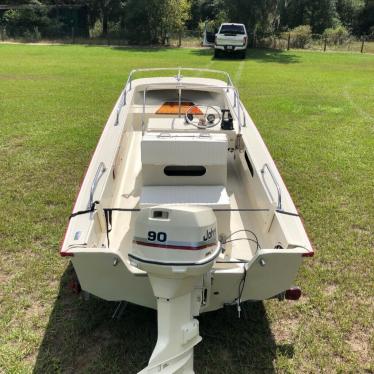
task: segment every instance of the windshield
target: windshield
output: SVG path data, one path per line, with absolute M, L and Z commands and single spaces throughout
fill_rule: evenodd
M 240 34 L 245 34 L 244 27 L 241 25 L 223 25 L 221 28 L 220 33 L 225 34 L 235 34 L 233 35 Z

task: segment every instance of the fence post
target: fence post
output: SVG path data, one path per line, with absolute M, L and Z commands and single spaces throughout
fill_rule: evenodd
M 254 31 L 253 34 L 253 48 L 256 48 L 257 46 L 256 35 L 256 31 Z
M 327 37 L 325 37 L 324 40 L 324 47 L 323 51 L 326 52 L 327 41 Z
M 362 37 L 361 52 L 362 54 L 364 50 L 365 37 L 363 35 Z
M 178 41 L 178 47 L 181 47 L 182 43 L 182 30 L 179 30 Z
M 287 49 L 288 51 L 290 48 L 290 33 L 288 33 Z
M 72 41 L 73 45 L 75 42 L 75 29 L 73 25 L 72 27 L 71 31 Z

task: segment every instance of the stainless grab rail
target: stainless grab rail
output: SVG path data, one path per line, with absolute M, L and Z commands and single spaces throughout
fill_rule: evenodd
M 240 100 L 239 93 L 237 89 L 236 88 L 233 90 L 234 94 L 234 102 L 233 106 L 235 109 L 238 105 L 237 114 L 240 126 L 242 127 L 246 127 L 246 118 L 244 108 Z M 242 111 L 243 115 L 243 124 L 241 123 L 240 114 L 240 110 Z
M 176 77 L 178 81 L 181 79 L 181 72 L 186 71 L 208 72 L 213 73 L 221 74 L 225 76 L 227 80 L 227 85 L 229 86 L 233 86 L 233 84 L 230 75 L 226 72 L 221 70 L 202 68 L 193 68 L 177 67 L 174 67 L 170 68 L 145 68 L 135 69 L 131 71 L 127 80 L 125 87 L 129 84 L 129 90 L 131 90 L 131 84 L 133 77 L 134 74 L 141 72 L 162 71 L 173 71 L 173 70 L 177 71 L 177 75 Z
M 125 84 L 123 92 L 124 96 L 124 101 L 123 105 L 126 105 L 127 101 L 127 93 L 132 90 L 132 85 L 133 75 L 139 72 L 163 71 L 170 71 L 177 70 L 176 80 L 180 83 L 182 77 L 181 72 L 184 71 L 190 71 L 205 72 L 221 74 L 225 76 L 227 81 L 227 88 L 234 87 L 230 75 L 226 72 L 221 70 L 202 68 L 189 68 L 175 67 L 173 68 L 145 68 L 135 69 L 131 71 Z
M 239 105 L 241 108 L 243 115 L 243 122 L 242 124 L 241 119 L 239 119 L 239 123 L 241 127 L 246 127 L 247 123 L 246 125 L 246 116 L 243 105 L 242 104 L 239 99 Z
M 91 209 L 93 202 L 94 193 L 98 184 L 99 181 L 107 169 L 104 163 L 105 162 L 100 162 L 99 166 L 97 170 L 93 181 L 90 190 L 90 194 L 89 201 L 87 207 L 87 209 Z
M 267 163 L 266 162 L 261 170 L 262 177 L 266 188 L 271 197 L 273 198 L 272 194 L 268 186 L 264 177 L 265 171 L 265 169 L 267 169 L 276 187 L 278 195 L 277 208 L 278 209 L 282 210 L 282 203 L 281 190 L 279 185 L 271 169 Z
M 142 129 L 142 133 L 144 136 L 145 126 L 145 117 L 146 103 L 146 99 L 147 87 L 145 87 L 143 94 L 143 102 L 142 117 L 142 121 L 141 125 Z
M 116 112 L 116 119 L 114 123 L 114 126 L 117 126 L 119 123 L 119 118 L 121 110 L 124 105 L 126 105 L 126 88 L 124 88 L 121 93 L 118 106 L 117 105 Z

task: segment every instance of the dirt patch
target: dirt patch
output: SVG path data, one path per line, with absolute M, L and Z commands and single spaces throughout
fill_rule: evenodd
M 11 275 L 5 272 L 0 270 L 0 284 L 3 285 L 4 285 L 10 282 L 11 279 Z M 3 297 L 4 295 L 4 287 L 0 287 L 0 297 Z
M 273 323 L 271 328 L 275 339 L 277 343 L 280 342 L 287 342 L 292 341 L 295 332 L 298 327 L 298 322 L 296 318 L 294 319 L 282 319 L 277 321 Z
M 33 301 L 31 305 L 25 310 L 26 314 L 26 320 L 27 320 L 31 318 L 38 317 L 38 318 L 42 316 L 44 314 L 45 310 L 45 309 L 40 303 L 36 302 Z M 34 299 L 33 297 L 32 299 Z
M 360 226 L 361 225 L 353 224 L 351 227 L 353 231 L 359 234 L 370 234 L 370 230 L 368 228 Z
M 19 136 L 14 136 L 12 137 L 8 137 L 7 139 L 3 139 L 2 144 L 0 144 L 0 151 L 7 155 L 7 158 L 9 158 L 10 154 L 16 153 L 17 152 L 24 146 L 26 139 L 25 137 Z M 0 78 L 1 80 L 1 75 Z
M 346 342 L 350 347 L 356 356 L 358 356 L 359 360 L 363 365 L 364 366 L 368 366 L 373 363 L 372 352 L 370 354 L 369 343 L 369 337 L 368 335 L 363 333 L 364 332 L 354 332 L 346 341 Z
M 10 279 L 10 275 L 2 271 L 0 271 L 0 284 L 4 284 L 8 282 Z
M 327 296 L 333 296 L 335 293 L 337 289 L 337 286 L 335 285 L 328 285 L 328 286 L 324 288 L 324 294 Z
M 24 357 L 25 362 L 29 364 L 29 365 L 33 367 L 35 364 L 37 356 L 37 351 L 33 352 Z

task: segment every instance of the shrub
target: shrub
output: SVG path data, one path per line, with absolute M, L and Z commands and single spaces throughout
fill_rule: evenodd
M 348 40 L 350 35 L 348 30 L 343 26 L 338 26 L 335 28 L 328 28 L 324 31 L 323 35 L 326 39 L 328 44 L 340 45 L 347 41 Z
M 93 38 L 99 38 L 102 34 L 102 24 L 101 20 L 97 20 L 94 25 L 90 30 L 90 37 Z
M 310 25 L 300 25 L 291 30 L 290 29 L 291 43 L 292 47 L 305 49 L 304 48 L 311 42 L 312 36 L 312 31 Z
M 23 34 L 23 39 L 27 42 L 36 42 L 41 40 L 41 34 L 36 26 L 32 31 L 28 30 L 26 30 Z
M 199 22 L 198 27 L 198 29 L 201 36 L 205 30 L 205 29 L 209 32 L 214 32 L 214 33 L 218 32 L 219 26 L 227 20 L 227 16 L 224 12 L 220 12 L 214 20 L 206 20 L 205 22 L 201 21 Z
M 40 40 L 40 34 L 39 30 L 43 31 L 48 28 L 51 22 L 47 15 L 46 8 L 42 7 L 36 9 L 29 8 L 27 9 L 12 9 L 5 12 L 3 17 L 7 32 L 11 37 L 17 37 L 32 38 L 32 39 L 39 38 Z

